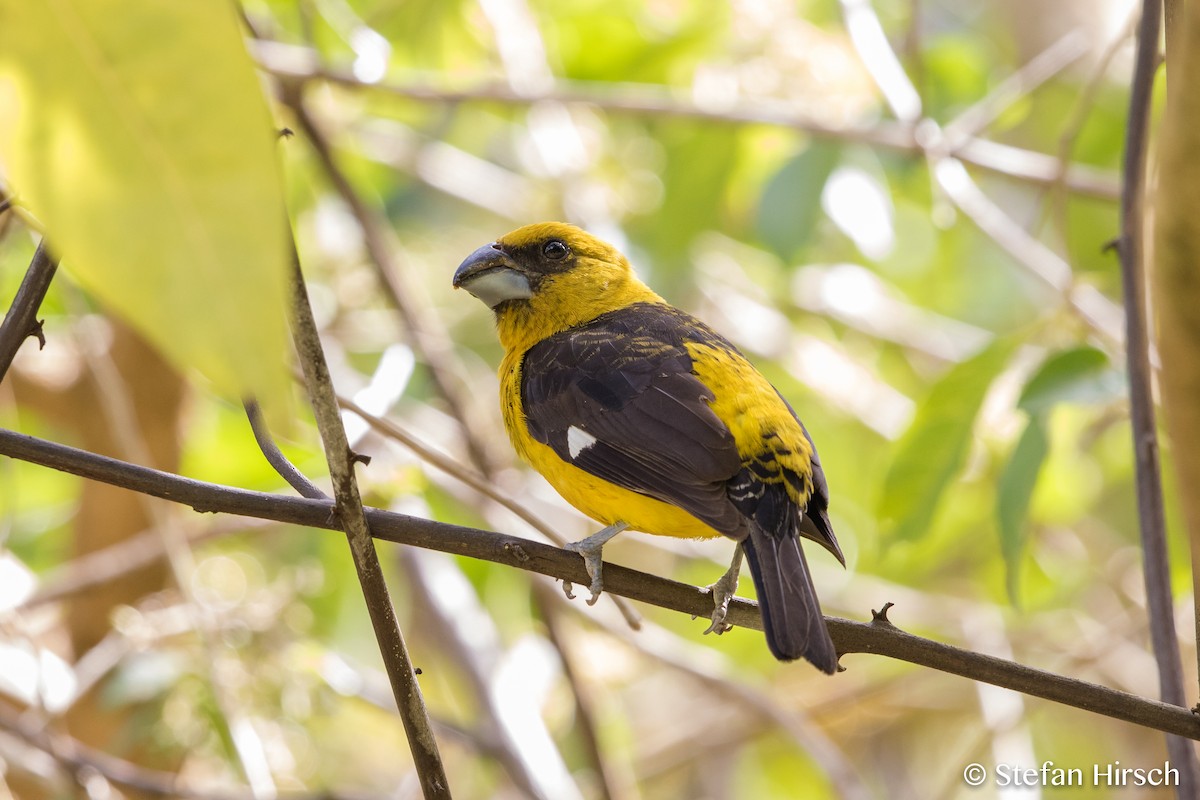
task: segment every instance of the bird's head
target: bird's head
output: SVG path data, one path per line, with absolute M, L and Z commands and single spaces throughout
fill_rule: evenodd
M 477 249 L 463 261 L 454 274 L 453 286 L 467 290 L 495 311 L 501 340 L 507 349 L 522 349 L 545 337 L 586 322 L 602 314 L 636 302 L 663 302 L 635 276 L 627 260 L 617 249 L 574 226 L 565 223 L 549 222 L 525 226 Z

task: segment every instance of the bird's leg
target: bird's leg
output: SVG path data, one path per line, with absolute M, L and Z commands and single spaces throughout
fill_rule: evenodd
M 580 541 L 566 544 L 565 549 L 579 553 L 582 557 L 591 580 L 590 588 L 591 596 L 586 602 L 592 606 L 603 591 L 602 568 L 602 548 L 610 540 L 629 526 L 624 522 L 617 522 Z M 571 582 L 563 580 L 563 589 L 568 599 L 574 599 Z
M 703 633 L 715 633 L 719 635 L 731 629 L 732 625 L 725 622 L 729 604 L 735 594 L 739 580 L 739 575 L 743 557 L 743 551 L 739 543 L 735 548 L 734 554 L 729 569 L 714 583 L 707 587 L 712 596 L 714 604 L 714 610 L 711 617 L 711 624 Z

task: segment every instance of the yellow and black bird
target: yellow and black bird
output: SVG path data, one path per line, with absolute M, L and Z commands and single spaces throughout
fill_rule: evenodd
M 526 226 L 476 250 L 457 268 L 452 281 L 492 307 L 505 354 L 500 370 L 502 415 L 514 447 L 570 504 L 608 527 L 571 547 L 582 554 L 592 579 L 592 603 L 602 590 L 600 550 L 604 543 L 624 529 L 689 538 L 727 536 L 740 543 L 753 575 L 769 649 L 780 660 L 806 659 L 828 674 L 837 670 L 837 655 L 821 613 L 800 538 L 815 540 L 845 564 L 827 515 L 828 488 L 813 442 L 789 404 L 731 343 L 698 320 L 668 304 L 635 276 L 626 258 L 614 248 L 572 225 L 551 222 Z M 742 554 L 736 551 L 730 571 L 712 587 L 716 606 L 710 631 L 723 632 L 725 608 L 735 588 Z

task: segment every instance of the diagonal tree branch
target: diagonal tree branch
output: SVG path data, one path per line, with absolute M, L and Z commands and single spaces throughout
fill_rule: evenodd
M 58 260 L 51 255 L 44 238 L 36 250 L 27 272 L 0 327 L 0 381 L 4 378 L 21 344 L 30 336 L 36 336 L 44 344 L 41 334 L 41 326 L 36 317 L 42 301 L 57 270 Z
M 881 616 L 869 624 L 826 618 L 839 653 L 873 653 L 969 678 L 1161 731 L 1200 741 L 1200 720 L 1187 709 L 907 634 Z M 229 513 L 330 530 L 342 530 L 330 502 L 279 496 L 203 482 L 109 458 L 0 428 L 0 454 L 192 506 L 196 511 Z M 576 553 L 517 537 L 367 508 L 366 517 L 374 538 L 485 560 L 582 584 L 589 579 Z M 712 598 L 703 589 L 606 563 L 606 589 L 626 597 L 694 616 L 709 616 Z M 761 620 L 756 603 L 736 598 L 730 605 L 729 621 L 738 626 L 761 630 Z
M 390 597 L 365 514 L 354 473 L 355 454 L 351 452 L 341 420 L 338 405 L 305 286 L 298 255 L 293 247 L 293 333 L 318 428 L 322 439 L 333 485 L 335 503 L 331 521 L 345 531 L 368 610 L 425 798 L 451 798 L 449 785 L 420 687 Z

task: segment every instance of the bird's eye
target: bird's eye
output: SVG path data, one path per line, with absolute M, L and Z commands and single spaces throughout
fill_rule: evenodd
M 551 239 L 544 244 L 542 250 L 544 256 L 552 260 L 561 260 L 567 256 L 570 252 L 568 247 L 563 241 L 556 239 Z

